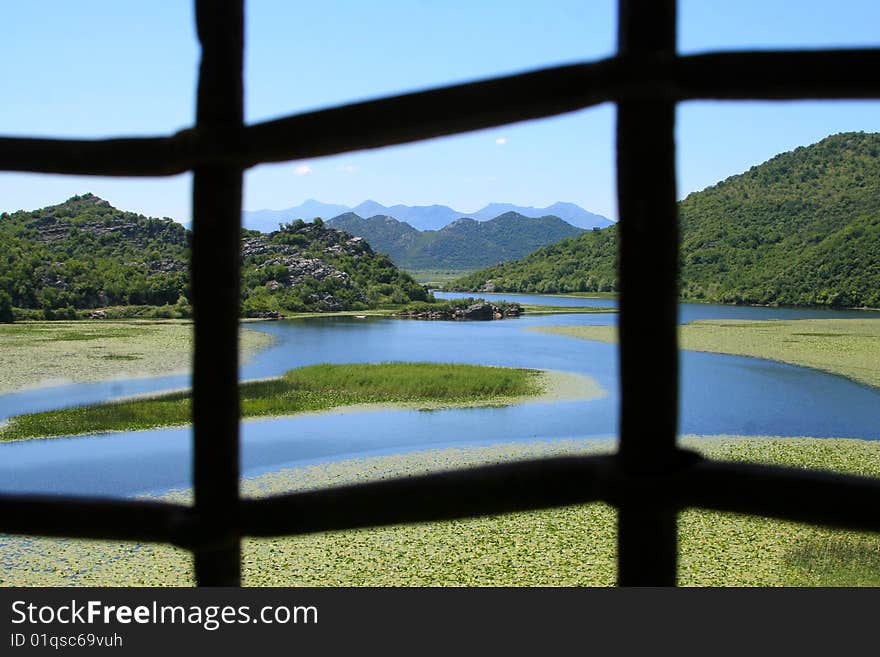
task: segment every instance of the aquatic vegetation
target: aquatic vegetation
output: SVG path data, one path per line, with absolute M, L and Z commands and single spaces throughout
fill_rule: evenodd
M 306 536 L 248 539 L 243 542 L 243 580 L 248 586 L 610 586 L 615 582 L 616 516 L 614 509 L 602 503 L 453 521 L 311 534 Z M 679 515 L 679 584 L 687 586 L 843 586 L 880 584 L 880 538 L 875 534 L 835 530 L 756 517 L 689 509 Z M 163 545 L 0 536 L 0 584 L 8 586 L 64 585 L 133 586 L 177 586 L 194 584 L 189 553 Z M 609 452 L 614 442 L 592 440 L 502 444 L 485 447 L 454 448 L 359 459 L 289 469 L 243 480 L 242 492 L 249 497 L 368 481 L 521 458 Z M 880 477 L 880 442 L 843 439 L 721 437 L 683 437 L 682 443 L 710 457 L 824 469 Z M 166 498 L 188 502 L 189 491 L 176 491 Z
M 25 322 L 0 325 L 0 394 L 38 385 L 66 382 L 88 382 L 123 378 L 146 377 L 186 372 L 190 368 L 192 344 L 192 322 L 176 320 L 134 320 L 126 321 L 100 320 L 94 321 Z M 242 358 L 246 359 L 273 342 L 273 336 L 263 332 L 243 327 L 240 334 Z
M 550 373 L 539 370 L 458 364 L 393 362 L 377 364 L 321 364 L 291 370 L 279 378 L 243 382 L 240 387 L 241 414 L 244 418 L 289 415 L 345 407 L 370 405 L 439 408 L 452 406 L 507 405 L 566 388 L 568 398 L 596 397 L 602 391 L 590 378 L 564 373 Z M 14 416 L 0 431 L 0 440 L 6 441 L 22 439 L 114 431 L 128 431 L 189 423 L 191 415 L 190 391 L 178 391 L 159 395 Z
M 748 356 L 778 361 L 812 368 L 844 376 L 864 384 L 880 387 L 880 319 L 802 319 L 798 320 L 699 320 L 680 326 L 679 331 L 681 348 L 688 350 Z M 542 332 L 572 337 L 614 343 L 618 340 L 615 326 L 542 326 L 529 329 Z

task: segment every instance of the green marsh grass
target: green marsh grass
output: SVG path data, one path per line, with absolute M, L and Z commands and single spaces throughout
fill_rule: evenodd
M 363 404 L 486 405 L 508 403 L 544 392 L 542 371 L 538 370 L 441 363 L 383 363 L 379 364 L 322 364 L 290 370 L 280 378 L 245 382 L 240 385 L 242 418 L 295 414 Z M 191 408 L 189 391 L 181 391 L 154 396 L 77 407 L 12 417 L 0 431 L 0 440 L 6 441 L 89 433 L 136 430 L 189 423 Z
M 417 282 L 428 285 L 431 287 L 441 287 L 446 283 L 471 273 L 477 270 L 471 269 L 452 270 L 448 269 L 408 269 L 408 273 L 414 277 Z

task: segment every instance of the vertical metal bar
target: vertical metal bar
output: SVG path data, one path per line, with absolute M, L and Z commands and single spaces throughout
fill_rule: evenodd
M 193 552 L 197 585 L 240 585 L 240 536 L 233 520 L 239 492 L 239 433 L 238 346 L 242 169 L 236 166 L 197 166 L 193 179 L 193 233 L 191 274 L 194 321 L 193 404 L 194 450 L 193 474 L 195 506 L 203 541 Z M 196 21 L 202 52 L 199 75 L 197 107 L 197 129 L 209 134 L 237 133 L 243 125 L 243 0 L 196 0 Z
M 675 466 L 678 405 L 678 368 L 677 335 L 678 310 L 677 255 L 678 243 L 674 132 L 675 104 L 669 100 L 633 100 L 618 103 L 617 111 L 617 160 L 620 246 L 619 263 L 620 308 L 619 317 L 621 398 L 619 463 L 626 472 L 636 476 L 650 476 Z M 618 543 L 618 580 L 621 585 L 674 585 L 676 572 L 676 510 L 655 504 L 648 499 L 626 502 L 619 510 Z M 619 54 L 626 57 L 676 53 L 676 0 L 619 0 Z

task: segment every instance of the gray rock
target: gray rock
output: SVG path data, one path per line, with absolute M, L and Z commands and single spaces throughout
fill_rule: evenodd
M 491 305 L 487 303 L 476 303 L 463 310 L 463 319 L 474 320 L 489 320 L 493 319 L 494 311 Z

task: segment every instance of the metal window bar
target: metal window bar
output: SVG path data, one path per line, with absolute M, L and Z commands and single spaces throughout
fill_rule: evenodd
M 619 508 L 618 578 L 621 585 L 675 585 L 676 572 L 676 513 L 692 506 L 858 530 L 880 531 L 880 479 L 779 467 L 708 460 L 677 448 L 677 229 L 675 196 L 674 117 L 676 102 L 691 99 L 880 99 L 880 49 L 717 53 L 683 56 L 676 54 L 676 0 L 619 0 L 619 49 L 611 58 L 358 103 L 247 126 L 243 125 L 243 0 L 196 0 L 196 20 L 202 51 L 195 127 L 164 137 L 98 140 L 0 138 L 0 170 L 86 175 L 161 176 L 194 171 L 192 275 L 195 332 L 193 395 L 195 505 L 34 495 L 0 495 L 0 532 L 50 536 L 167 542 L 193 551 L 197 585 L 240 585 L 240 537 L 281 535 L 467 517 L 603 501 Z M 240 215 L 242 171 L 257 164 L 388 146 L 574 111 L 603 102 L 617 102 L 617 165 L 620 220 L 620 284 L 621 438 L 617 455 L 543 459 L 250 500 L 239 499 L 237 355 Z M 640 376 L 647 368 L 666 384 L 661 397 Z

